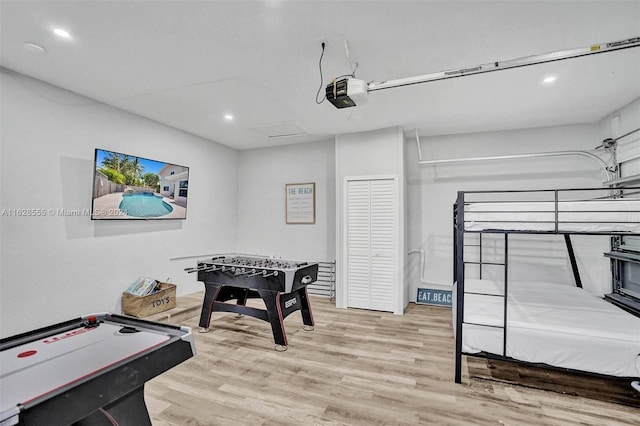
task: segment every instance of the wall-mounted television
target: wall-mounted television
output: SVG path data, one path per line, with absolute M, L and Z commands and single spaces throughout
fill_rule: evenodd
M 144 220 L 169 219 L 186 219 L 187 211 L 189 168 L 184 166 L 101 149 L 95 149 L 93 193 L 91 215 L 91 220 L 134 219 Z

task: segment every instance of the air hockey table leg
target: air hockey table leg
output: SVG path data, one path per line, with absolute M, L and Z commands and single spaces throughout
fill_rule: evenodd
M 110 426 L 116 424 L 122 426 L 150 426 L 152 425 L 144 399 L 144 386 L 140 386 L 121 399 L 96 411 L 79 421 L 72 424 L 72 426 Z

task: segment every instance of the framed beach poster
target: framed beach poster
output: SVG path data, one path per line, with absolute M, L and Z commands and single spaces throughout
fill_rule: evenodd
M 309 183 L 294 183 L 285 185 L 286 211 L 286 224 L 315 224 L 315 182 Z

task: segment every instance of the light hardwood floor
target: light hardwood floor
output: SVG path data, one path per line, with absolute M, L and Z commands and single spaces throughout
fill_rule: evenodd
M 476 378 L 469 379 L 466 366 L 463 384 L 453 383 L 453 364 L 454 342 L 451 325 L 451 312 L 448 308 L 410 304 L 404 316 L 356 309 L 338 310 L 327 298 L 310 297 L 316 329 L 304 332 L 299 311 L 284 320 L 289 346 L 287 352 L 275 352 L 270 324 L 250 317 L 237 318 L 231 313 L 213 313 L 210 333 L 197 334 L 198 312 L 189 319 L 172 317 L 194 329 L 198 355 L 148 382 L 145 389 L 145 398 L 154 425 L 545 425 L 640 425 L 640 408 Z M 202 299 L 202 293 L 190 298 L 197 303 Z M 478 361 L 471 361 L 475 369 Z

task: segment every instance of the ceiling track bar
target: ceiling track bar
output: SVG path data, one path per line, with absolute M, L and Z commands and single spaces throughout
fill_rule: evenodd
M 497 61 L 466 68 L 455 69 L 412 77 L 390 80 L 368 83 L 368 92 L 423 83 L 478 74 L 515 68 L 580 57 L 589 55 L 609 52 L 629 48 L 640 47 L 640 36 L 607 43 L 597 44 L 585 47 L 559 51 L 513 59 L 504 61 Z
M 556 151 L 554 152 L 544 152 L 536 153 L 518 154 L 497 156 L 462 158 L 437 160 L 423 160 L 419 161 L 419 165 L 430 165 L 467 162 L 482 161 L 515 159 L 558 156 L 582 156 L 590 158 L 598 163 L 607 176 L 608 180 L 612 180 L 613 176 L 606 162 L 596 155 L 586 151 Z
M 589 158 L 596 162 L 602 169 L 605 173 L 609 181 L 614 179 L 613 173 L 609 170 L 609 166 L 603 159 L 596 155 L 587 151 L 557 151 L 508 155 L 496 156 L 474 157 L 434 160 L 422 160 L 421 146 L 417 127 L 415 131 L 418 150 L 419 165 L 431 165 L 457 163 L 482 161 L 503 160 L 529 158 L 563 156 L 581 156 Z

